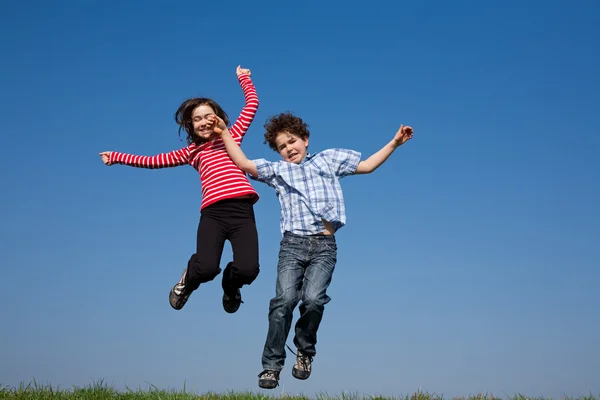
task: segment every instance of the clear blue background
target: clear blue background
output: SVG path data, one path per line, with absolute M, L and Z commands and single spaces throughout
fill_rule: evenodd
M 262 271 L 255 283 L 242 291 L 245 303 L 236 315 L 222 312 L 219 278 L 195 292 L 183 311 L 172 311 L 166 298 L 194 249 L 201 194 L 198 175 L 191 167 L 157 170 L 102 165 L 98 152 L 112 150 L 151 155 L 183 147 L 172 116 L 182 100 L 197 95 L 213 97 L 235 118 L 244 102 L 234 71 L 237 64 L 251 68 L 261 104 L 242 148 L 251 157 L 279 158 L 261 141 L 265 118 L 290 109 L 310 123 L 312 152 L 335 146 L 357 149 L 367 157 L 390 140 L 401 123 L 414 126 L 415 136 L 372 175 L 344 178 L 349 224 L 338 233 L 339 259 L 318 341 L 313 377 L 303 383 L 291 377 L 291 353 L 276 393 L 404 395 L 420 389 L 449 396 L 486 392 L 498 395 L 562 396 L 600 393 L 600 227 L 600 174 L 598 125 L 600 121 L 600 5 L 595 1 L 316 2 L 249 2 L 91 1 L 2 2 L 0 6 L 0 167 L 2 183 L 0 217 L 0 383 L 11 386 L 34 379 L 66 388 L 102 379 L 118 388 L 186 388 L 197 392 L 259 389 L 256 383 L 267 326 L 268 300 L 273 296 L 279 237 L 279 203 L 268 185 L 253 183 L 262 198 L 256 203 Z M 228 244 L 222 262 L 231 260 Z

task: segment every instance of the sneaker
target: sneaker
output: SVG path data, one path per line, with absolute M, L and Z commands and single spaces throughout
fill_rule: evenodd
M 233 262 L 229 262 L 223 272 L 222 287 L 224 292 L 223 293 L 222 303 L 224 310 L 228 313 L 235 313 L 243 302 L 241 299 L 241 293 L 239 287 L 232 291 L 229 288 L 228 282 L 229 272 Z
M 184 283 L 185 281 L 185 276 L 187 272 L 187 266 L 183 272 L 180 281 L 174 285 L 169 294 L 169 302 L 172 308 L 179 310 L 183 308 L 192 292 L 187 291 Z
M 258 384 L 260 388 L 267 389 L 273 389 L 278 386 L 280 371 L 272 370 L 264 370 L 258 375 L 259 379 L 259 383 Z
M 312 365 L 313 357 L 307 355 L 298 350 L 296 356 L 296 361 L 293 367 L 292 371 L 292 375 L 296 378 L 302 380 L 308 379 L 311 373 L 311 369 Z

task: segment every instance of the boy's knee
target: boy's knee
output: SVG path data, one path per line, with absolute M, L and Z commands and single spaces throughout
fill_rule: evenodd
M 324 293 L 313 293 L 309 291 L 304 290 L 302 294 L 302 302 L 304 307 L 309 308 L 323 308 L 326 304 L 330 302 L 331 298 Z
M 277 294 L 271 301 L 272 306 L 285 306 L 293 310 L 298 303 L 299 302 L 298 291 L 290 288 L 289 289 Z

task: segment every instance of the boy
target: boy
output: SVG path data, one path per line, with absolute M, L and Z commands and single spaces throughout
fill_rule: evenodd
M 357 151 L 335 148 L 312 154 L 307 153 L 310 133 L 306 122 L 290 113 L 282 113 L 270 118 L 265 125 L 265 142 L 282 157 L 283 161 L 271 162 L 264 159 L 249 160 L 233 139 L 223 121 L 214 116 L 214 131 L 221 136 L 230 157 L 239 168 L 249 174 L 252 179 L 264 182 L 275 189 L 281 205 L 280 227 L 283 237 L 280 243 L 279 258 L 277 270 L 276 296 L 270 301 L 268 333 L 262 356 L 263 371 L 259 375 L 259 387 L 269 389 L 277 388 L 286 355 L 284 346 L 291 326 L 294 309 L 301 299 L 300 316 L 295 327 L 294 343 L 298 349 L 292 375 L 298 379 L 307 379 L 310 375 L 313 358 L 316 354 L 317 331 L 321 321 L 325 305 L 331 300 L 326 291 L 330 284 L 337 259 L 336 231 L 346 224 L 344 201 L 339 179 L 347 175 L 371 173 L 387 160 L 395 149 L 413 137 L 413 128 L 401 126 L 393 139 L 380 150 L 365 160 L 361 161 L 361 154 Z

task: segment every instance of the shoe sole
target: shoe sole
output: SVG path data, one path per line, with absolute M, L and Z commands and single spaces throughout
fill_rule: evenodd
M 278 382 L 276 380 L 275 382 L 268 380 L 270 381 L 259 381 L 259 387 L 265 389 L 274 389 L 278 386 Z
M 311 374 L 310 372 L 301 371 L 296 369 L 292 369 L 292 375 L 297 379 L 301 380 L 305 380 L 309 378 Z

